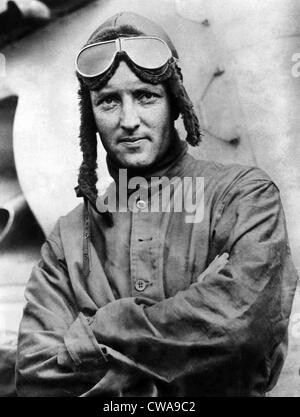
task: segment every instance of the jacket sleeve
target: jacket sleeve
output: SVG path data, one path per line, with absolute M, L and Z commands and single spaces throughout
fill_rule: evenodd
M 83 353 L 81 359 L 71 358 L 66 350 L 62 350 L 60 357 L 58 357 L 59 348 L 64 347 L 64 337 L 71 325 L 78 316 L 78 307 L 71 286 L 62 250 L 57 239 L 52 238 L 58 233 L 56 229 L 42 247 L 41 254 L 41 262 L 34 268 L 26 289 L 25 296 L 27 301 L 20 326 L 17 352 L 16 379 L 17 392 L 19 396 L 71 396 L 80 394 L 105 374 L 106 361 L 100 345 L 96 342 L 92 332 L 87 324 L 83 335 L 71 331 L 68 336 L 74 339 Z M 93 357 L 92 364 L 90 359 L 91 352 Z
M 189 377 L 190 385 L 197 380 L 198 386 L 211 384 L 216 394 L 218 387 L 224 394 L 224 387 L 234 387 L 234 392 L 240 391 L 241 395 L 248 393 L 255 383 L 263 393 L 267 388 L 274 363 L 278 358 L 278 348 L 286 336 L 290 312 L 297 279 L 297 275 L 291 260 L 283 212 L 277 187 L 267 179 L 246 179 L 229 190 L 219 206 L 218 213 L 212 223 L 211 252 L 229 252 L 229 262 L 220 272 L 210 274 L 201 282 L 192 284 L 189 288 L 178 293 L 173 297 L 151 305 L 141 298 L 125 298 L 114 301 L 99 309 L 89 325 L 98 343 L 113 349 L 119 355 L 136 364 L 163 384 L 171 384 Z M 84 331 L 83 319 L 76 319 L 65 336 L 65 341 L 69 332 Z M 81 355 L 80 345 L 73 345 L 77 355 Z M 264 375 L 260 380 L 252 380 L 258 375 Z

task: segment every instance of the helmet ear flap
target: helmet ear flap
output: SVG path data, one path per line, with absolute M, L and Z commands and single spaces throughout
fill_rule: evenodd
M 178 115 L 174 120 L 180 115 L 181 113 L 185 129 L 187 133 L 186 141 L 192 146 L 197 146 L 201 141 L 201 136 L 199 121 L 194 109 L 193 105 L 186 91 L 182 81 L 182 77 L 181 72 L 179 67 L 175 64 L 172 76 L 167 80 L 167 87 L 170 92 L 171 99 L 174 104 L 173 106 L 174 110 L 174 116 Z
M 80 191 L 93 203 L 95 203 L 97 198 L 97 189 L 96 185 L 98 180 L 96 171 L 97 167 L 97 138 L 96 133 L 97 131 L 91 102 L 90 93 L 88 89 L 80 79 L 80 87 L 78 91 L 79 100 L 80 116 L 81 121 L 80 126 L 80 131 L 79 135 L 80 139 L 80 145 L 83 156 L 83 160 L 79 170 L 78 182 Z
M 180 112 L 177 107 L 177 106 L 175 107 L 174 105 L 174 109 L 172 111 L 173 120 L 176 121 L 178 118 L 180 114 Z
M 177 120 L 180 114 L 180 110 L 178 106 L 177 100 L 170 88 L 169 84 L 167 82 L 167 91 L 169 98 L 171 109 L 171 115 L 174 122 Z

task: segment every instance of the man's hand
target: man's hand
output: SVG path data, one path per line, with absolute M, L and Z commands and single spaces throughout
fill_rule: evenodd
M 217 255 L 216 257 L 202 273 L 198 276 L 197 281 L 198 282 L 202 282 L 209 273 L 218 273 L 227 263 L 229 258 L 229 254 L 225 252 L 221 256 Z

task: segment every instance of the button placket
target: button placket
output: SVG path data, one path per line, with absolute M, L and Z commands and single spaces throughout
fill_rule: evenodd
M 161 257 L 162 255 L 159 250 L 160 244 L 157 236 L 156 219 L 155 213 L 139 211 L 139 212 L 132 213 L 132 229 L 130 247 L 131 289 L 132 287 L 132 295 L 137 296 L 142 294 L 158 301 L 164 299 L 164 294 L 162 280 L 162 270 L 158 266 L 159 263 L 156 257 Z

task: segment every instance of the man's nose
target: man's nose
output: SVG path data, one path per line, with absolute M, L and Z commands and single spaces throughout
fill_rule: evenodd
M 139 127 L 140 123 L 140 119 L 139 117 L 137 105 L 131 97 L 127 97 L 123 99 L 121 116 L 120 119 L 120 124 L 123 129 L 129 131 L 133 131 L 137 129 Z

